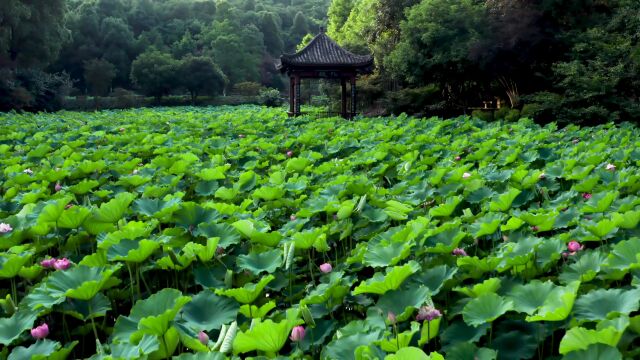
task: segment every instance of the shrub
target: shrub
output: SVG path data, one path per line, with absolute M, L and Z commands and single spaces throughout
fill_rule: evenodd
M 490 121 L 494 120 L 494 116 L 493 112 L 489 111 L 479 110 L 474 110 L 472 113 L 472 117 L 475 118 L 486 121 Z
M 280 106 L 282 103 L 282 99 L 279 91 L 275 89 L 264 89 L 260 91 L 258 98 L 258 102 L 262 105 L 273 107 Z
M 391 92 L 386 95 L 383 101 L 383 104 L 388 111 L 394 114 L 405 113 L 412 114 L 428 112 L 440 109 L 442 105 L 439 98 L 440 88 L 436 85 L 432 84 L 424 87 L 403 89 L 395 92 Z
M 233 93 L 238 95 L 249 96 L 258 96 L 263 88 L 261 84 L 254 82 L 241 82 L 233 85 Z

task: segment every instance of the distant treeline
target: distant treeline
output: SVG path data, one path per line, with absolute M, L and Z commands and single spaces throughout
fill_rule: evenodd
M 11 0 L 0 5 L 0 109 L 52 110 L 60 106 L 60 97 L 67 94 L 104 96 L 116 89 L 120 93 L 129 90 L 158 98 L 168 94 L 189 93 L 194 99 L 199 95 L 213 95 L 238 91 L 250 96 L 255 95 L 263 88 L 283 88 L 282 78 L 274 69 L 274 59 L 284 52 L 292 52 L 307 34 L 316 33 L 325 22 L 330 0 L 55 0 L 41 1 Z
M 353 51 L 374 53 L 378 71 L 361 86 L 369 102 L 377 102 L 385 111 L 458 114 L 476 107 L 496 107 L 499 97 L 502 109 L 496 110 L 501 117 L 517 118 L 521 113 L 545 121 L 557 120 L 564 123 L 590 123 L 612 121 L 640 121 L 640 0 L 333 0 L 329 10 L 328 34 Z M 478 111 L 479 116 L 492 116 L 490 111 Z

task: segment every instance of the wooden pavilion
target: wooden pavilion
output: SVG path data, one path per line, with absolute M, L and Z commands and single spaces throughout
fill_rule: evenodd
M 320 33 L 302 50 L 294 54 L 285 54 L 281 56 L 276 68 L 290 77 L 290 116 L 301 116 L 300 108 L 301 104 L 301 79 L 339 79 L 341 83 L 342 94 L 341 101 L 341 116 L 345 118 L 353 118 L 356 114 L 356 77 L 360 74 L 368 74 L 372 72 L 374 63 L 372 56 L 354 54 L 341 47 L 335 42 L 321 29 Z M 349 112 L 347 105 L 347 80 L 350 84 L 351 98 Z

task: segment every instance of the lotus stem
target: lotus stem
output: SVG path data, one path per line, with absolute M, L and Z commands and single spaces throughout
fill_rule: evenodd
M 309 258 L 308 266 L 310 271 L 310 275 L 313 283 L 315 283 L 314 271 L 313 270 L 314 265 L 312 260 L 311 251 L 313 250 L 309 250 L 308 253 L 308 260 Z
M 132 307 L 135 302 L 134 299 L 134 290 L 133 285 L 134 287 L 134 282 L 132 273 L 130 265 L 127 261 L 126 263 L 128 272 L 130 280 L 130 284 L 131 300 Z

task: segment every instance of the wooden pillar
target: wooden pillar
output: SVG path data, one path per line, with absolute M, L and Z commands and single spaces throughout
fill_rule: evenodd
M 295 106 L 295 82 L 293 76 L 290 76 L 290 88 L 289 93 L 290 101 L 289 116 L 294 116 Z
M 299 75 L 295 75 L 295 115 L 293 116 L 299 116 L 301 113 L 301 80 Z
M 341 101 L 341 115 L 343 118 L 347 118 L 347 97 L 346 80 L 345 78 L 341 78 L 341 88 L 342 92 Z
M 352 75 L 351 80 L 351 111 L 350 118 L 354 117 L 356 113 L 356 103 L 357 99 L 356 84 L 356 77 Z

